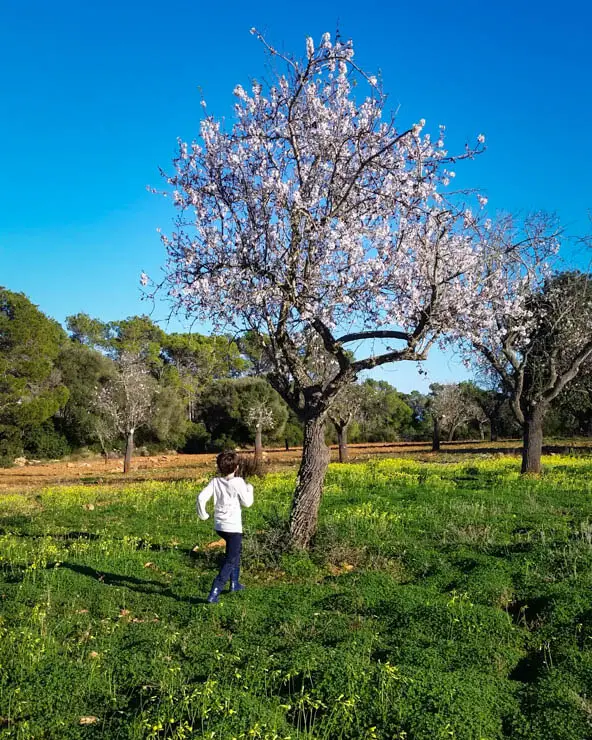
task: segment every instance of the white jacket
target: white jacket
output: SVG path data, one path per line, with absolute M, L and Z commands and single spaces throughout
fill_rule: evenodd
M 241 506 L 250 507 L 253 503 L 253 486 L 245 482 L 242 478 L 232 475 L 224 478 L 220 477 L 213 478 L 203 490 L 198 494 L 196 504 L 197 513 L 200 519 L 207 520 L 209 516 L 206 510 L 206 503 L 214 496 L 214 518 L 215 530 L 225 532 L 242 533 L 242 525 Z

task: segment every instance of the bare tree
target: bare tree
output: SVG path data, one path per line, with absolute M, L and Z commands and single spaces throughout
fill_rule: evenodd
M 94 416 L 93 423 L 93 429 L 101 447 L 103 453 L 105 464 L 107 464 L 109 457 L 110 448 L 118 433 L 113 423 L 113 419 L 102 411 L 99 405 L 98 399 L 100 391 L 95 398 L 95 409 L 100 412 Z
M 444 384 L 437 386 L 431 405 L 431 410 L 434 422 L 438 424 L 440 429 L 448 432 L 448 441 L 451 442 L 454 438 L 455 433 L 460 427 L 476 420 L 480 427 L 487 422 L 487 418 L 481 408 L 460 384 Z
M 255 459 L 259 465 L 263 457 L 262 432 L 273 429 L 276 423 L 275 417 L 273 411 L 264 400 L 252 402 L 247 411 L 246 420 L 249 426 L 255 430 Z
M 359 384 L 352 383 L 343 387 L 332 403 L 328 411 L 328 417 L 332 422 L 337 433 L 339 452 L 339 462 L 343 463 L 348 461 L 349 456 L 347 436 L 349 426 L 361 409 L 363 400 Z
M 110 426 L 125 438 L 126 444 L 124 463 L 124 473 L 129 473 L 131 466 L 135 432 L 150 421 L 157 387 L 147 367 L 138 355 L 124 352 L 116 362 L 117 368 L 116 374 L 107 380 L 103 386 L 96 391 L 95 405 L 101 416 L 105 418 L 104 430 Z

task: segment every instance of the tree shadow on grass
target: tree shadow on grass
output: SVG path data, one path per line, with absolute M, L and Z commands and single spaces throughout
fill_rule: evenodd
M 14 532 L 0 527 L 0 535 L 9 535 L 20 538 L 25 538 L 34 540 L 46 538 L 68 543 L 73 543 L 79 540 L 96 541 L 106 538 L 118 542 L 124 542 L 123 538 L 115 538 L 104 535 L 86 531 L 80 531 L 76 530 L 67 532 L 57 533 L 46 533 Z M 211 564 L 212 559 L 208 557 L 208 553 L 201 553 L 189 548 L 183 548 L 173 545 L 149 542 L 139 538 L 135 547 L 136 550 L 143 550 L 153 552 L 159 552 L 174 551 L 186 556 L 194 560 L 201 560 Z
M 65 533 L 54 533 L 56 534 L 45 533 L 14 532 L 0 528 L 0 535 L 10 535 L 17 538 L 38 539 L 42 539 L 49 538 L 60 541 L 74 541 L 82 539 L 89 541 L 94 541 L 98 540 L 102 537 L 97 534 L 85 531 L 72 531 Z
M 207 603 L 205 598 L 195 597 L 181 597 L 174 593 L 169 585 L 153 579 L 142 579 L 130 576 L 102 571 L 91 567 L 66 561 L 59 563 L 59 568 L 66 569 L 83 576 L 91 578 L 107 586 L 116 586 L 125 588 L 129 590 L 153 596 L 159 596 L 172 599 L 179 602 L 194 605 Z M 53 568 L 57 564 L 48 564 L 47 569 Z
M 2 525 L 0 528 L 0 535 L 13 535 L 20 536 L 20 534 L 13 531 L 13 528 L 22 529 L 20 528 L 25 528 L 31 524 L 31 517 L 19 514 L 0 517 L 0 522 Z

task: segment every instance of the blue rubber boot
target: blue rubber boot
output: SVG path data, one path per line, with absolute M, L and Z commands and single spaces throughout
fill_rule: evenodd
M 208 604 L 209 603 L 218 603 L 220 594 L 222 590 L 217 584 L 217 579 L 215 579 L 213 583 L 209 594 L 206 600 Z
M 232 572 L 230 582 L 230 591 L 233 592 L 245 590 L 245 586 L 239 582 L 240 568 L 236 567 Z

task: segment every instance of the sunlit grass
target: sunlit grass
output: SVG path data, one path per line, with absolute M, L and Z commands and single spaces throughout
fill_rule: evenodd
M 275 473 L 255 482 L 256 504 L 245 515 L 244 594 L 225 594 L 215 608 L 202 602 L 216 571 L 220 549 L 207 547 L 217 536 L 195 517 L 194 498 L 203 481 L 143 482 L 120 486 L 68 486 L 0 496 L 0 737 L 13 738 L 298 738 L 460 738 L 585 738 L 591 735 L 592 653 L 592 459 L 556 456 L 545 458 L 542 477 L 520 477 L 517 458 L 475 459 L 442 464 L 400 459 L 330 466 L 317 536 L 310 554 L 287 551 L 283 534 L 294 486 L 295 473 Z

